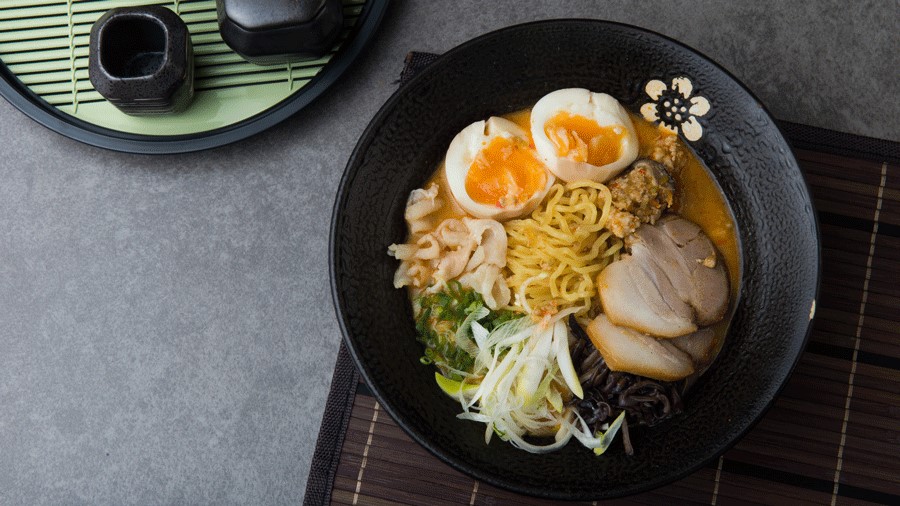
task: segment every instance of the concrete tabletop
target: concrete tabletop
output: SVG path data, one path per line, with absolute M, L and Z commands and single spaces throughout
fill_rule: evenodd
M 371 47 L 329 92 L 295 117 L 254 138 L 208 152 L 171 156 L 134 156 L 92 148 L 49 131 L 0 100 L 0 504 L 296 504 L 301 501 L 340 339 L 329 291 L 326 252 L 332 201 L 347 158 L 366 124 L 393 91 L 408 50 L 443 52 L 473 37 L 501 27 L 537 19 L 575 17 L 610 19 L 647 27 L 680 40 L 713 58 L 745 82 L 780 119 L 899 141 L 900 2 L 687 2 L 470 0 L 453 2 L 396 0 Z

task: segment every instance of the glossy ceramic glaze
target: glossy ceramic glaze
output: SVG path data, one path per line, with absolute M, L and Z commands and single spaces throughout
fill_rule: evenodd
M 479 38 L 450 51 L 399 90 L 372 121 L 352 155 L 338 193 L 332 225 L 331 262 L 333 296 L 344 337 L 361 372 L 382 405 L 412 437 L 449 464 L 484 481 L 527 494 L 559 499 L 599 499 L 635 493 L 668 483 L 701 467 L 735 443 L 762 415 L 786 381 L 803 348 L 813 314 L 819 274 L 819 248 L 816 222 L 805 181 L 785 139 L 759 101 L 727 72 L 695 51 L 660 35 L 620 24 L 581 20 L 558 20 L 511 27 Z M 632 429 L 635 454 L 627 457 L 618 441 L 600 459 L 574 442 L 557 453 L 533 456 L 495 438 L 488 446 L 483 442 L 483 425 L 456 419 L 459 406 L 442 394 L 433 381 L 433 368 L 422 365 L 406 291 L 393 289 L 391 281 L 398 262 L 387 255 L 387 245 L 405 240 L 404 206 L 409 192 L 423 184 L 441 160 L 453 135 L 474 121 L 528 107 L 547 92 L 564 87 L 582 87 L 611 94 L 633 112 L 666 121 L 666 96 L 676 90 L 689 105 L 677 121 L 673 114 L 668 123 L 679 130 L 719 183 L 736 217 L 742 260 L 742 282 L 729 336 L 718 359 L 686 397 L 684 414 L 651 429 Z

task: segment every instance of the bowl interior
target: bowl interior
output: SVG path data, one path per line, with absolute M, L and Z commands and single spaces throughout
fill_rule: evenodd
M 727 449 L 760 417 L 784 383 L 804 346 L 817 287 L 819 265 L 816 223 L 805 182 L 789 148 L 773 120 L 753 96 L 721 68 L 685 46 L 657 34 L 614 23 L 579 20 L 561 20 L 520 25 L 489 34 L 448 52 L 395 94 L 370 124 L 351 158 L 335 204 L 331 250 L 333 293 L 344 337 L 362 373 L 383 406 L 411 436 L 448 463 L 487 482 L 527 494 L 562 499 L 595 499 L 629 494 L 652 488 L 686 475 Z M 533 456 L 497 439 L 485 446 L 483 425 L 455 419 L 460 407 L 441 393 L 433 380 L 434 369 L 419 362 L 423 347 L 416 341 L 407 292 L 391 287 L 397 262 L 386 255 L 388 244 L 405 241 L 404 205 L 410 191 L 421 186 L 440 162 L 453 135 L 474 121 L 532 106 L 543 95 L 558 88 L 579 87 L 609 93 L 635 113 L 650 100 L 644 86 L 653 78 L 669 84 L 676 77 L 689 77 L 695 94 L 705 97 L 712 107 L 700 120 L 704 132 L 699 140 L 688 143 L 713 173 L 732 208 L 738 228 L 743 273 L 739 299 L 728 338 L 720 356 L 685 399 L 685 413 L 653 429 L 632 429 L 635 456 L 625 456 L 619 441 L 600 459 L 574 442 L 559 452 Z

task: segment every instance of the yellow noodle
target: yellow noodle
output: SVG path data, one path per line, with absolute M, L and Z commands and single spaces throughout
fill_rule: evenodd
M 529 217 L 507 222 L 505 226 L 508 238 L 507 267 L 510 273 L 507 282 L 514 293 L 519 293 L 528 280 L 543 274 L 546 278 L 528 284 L 524 292 L 527 304 L 534 309 L 561 309 L 581 305 L 587 306 L 577 315 L 584 316 L 597 306 L 596 288 L 594 278 L 607 265 L 618 258 L 623 243 L 605 230 L 611 207 L 611 193 L 605 185 L 587 180 L 571 183 L 553 185 L 546 199 Z

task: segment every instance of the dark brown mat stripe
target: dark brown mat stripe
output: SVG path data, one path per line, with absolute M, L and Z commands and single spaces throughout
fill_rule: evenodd
M 900 226 L 900 143 L 875 140 L 788 123 L 781 123 L 809 183 L 820 222 L 822 241 L 823 277 L 815 321 L 809 344 L 788 384 L 764 419 L 725 456 L 685 479 L 653 491 L 603 504 L 900 504 Z M 378 406 L 368 387 L 360 384 L 349 413 L 326 414 L 322 430 L 329 438 L 331 454 L 322 448 L 323 459 L 338 455 L 331 493 L 307 493 L 306 504 L 503 504 L 542 505 L 548 502 L 507 492 L 476 481 L 450 468 L 409 439 Z M 342 444 L 335 444 L 329 428 L 341 423 L 343 416 L 349 419 Z M 413 55 L 403 76 L 408 79 L 421 59 Z

